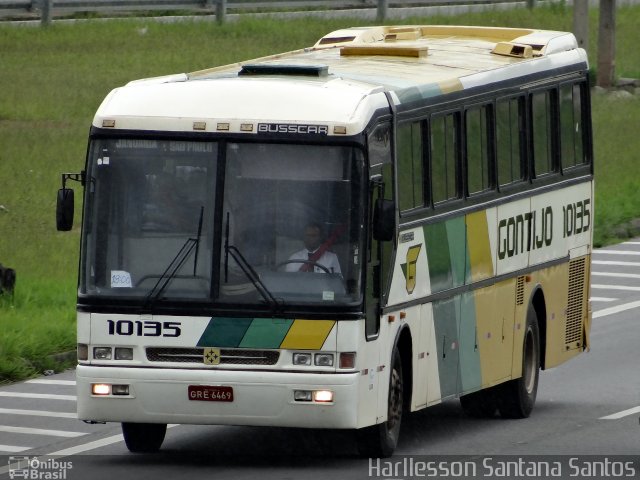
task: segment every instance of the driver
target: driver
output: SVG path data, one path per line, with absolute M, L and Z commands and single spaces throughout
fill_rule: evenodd
M 305 248 L 293 254 L 289 257 L 289 261 L 307 261 L 298 263 L 299 262 L 290 263 L 286 265 L 286 271 L 291 272 L 299 271 L 306 272 L 324 273 L 326 271 L 316 265 L 324 266 L 332 273 L 341 274 L 341 270 L 337 255 L 327 249 L 331 246 L 326 242 L 322 243 L 322 228 L 318 223 L 312 222 L 305 226 L 303 240 Z

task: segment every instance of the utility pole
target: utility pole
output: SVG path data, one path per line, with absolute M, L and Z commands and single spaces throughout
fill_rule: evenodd
M 573 32 L 576 38 L 579 47 L 588 50 L 589 44 L 589 0 L 574 0 L 573 5 Z
M 608 88 L 612 86 L 614 82 L 615 64 L 615 35 L 616 29 L 615 24 L 616 4 L 616 0 L 600 0 L 600 13 L 598 39 L 597 66 L 597 85 L 604 88 Z

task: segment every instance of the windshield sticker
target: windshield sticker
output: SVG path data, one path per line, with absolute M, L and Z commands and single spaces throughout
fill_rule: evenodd
M 333 291 L 323 291 L 322 297 L 323 299 L 323 301 L 334 301 L 334 296 L 335 296 Z
M 111 288 L 132 288 L 131 276 L 129 272 L 116 270 L 111 270 Z

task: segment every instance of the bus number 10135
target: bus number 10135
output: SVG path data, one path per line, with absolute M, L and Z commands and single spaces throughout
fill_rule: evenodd
M 130 320 L 107 320 L 108 330 L 108 335 L 134 336 L 161 337 L 179 337 L 181 333 L 180 322 L 162 322 L 146 320 L 145 321 L 137 320 L 134 321 Z

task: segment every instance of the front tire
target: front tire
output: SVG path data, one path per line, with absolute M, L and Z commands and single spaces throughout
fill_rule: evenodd
M 404 403 L 404 382 L 401 357 L 397 349 L 394 352 L 389 384 L 388 407 L 388 411 L 387 420 L 383 423 L 364 428 L 357 431 L 358 439 L 358 449 L 361 456 L 372 458 L 386 458 L 391 456 L 397 445 L 399 437 Z
M 540 364 L 540 343 L 538 321 L 536 312 L 533 306 L 529 305 L 527 312 L 527 316 L 525 332 L 523 343 L 522 376 L 503 385 L 499 394 L 499 409 L 503 418 L 527 418 L 532 413 L 536 398 L 538 385 Z
M 157 452 L 160 448 L 164 440 L 167 428 L 167 424 L 152 424 L 130 423 L 122 423 L 122 429 L 124 438 L 126 445 L 130 452 L 139 453 L 148 453 Z

